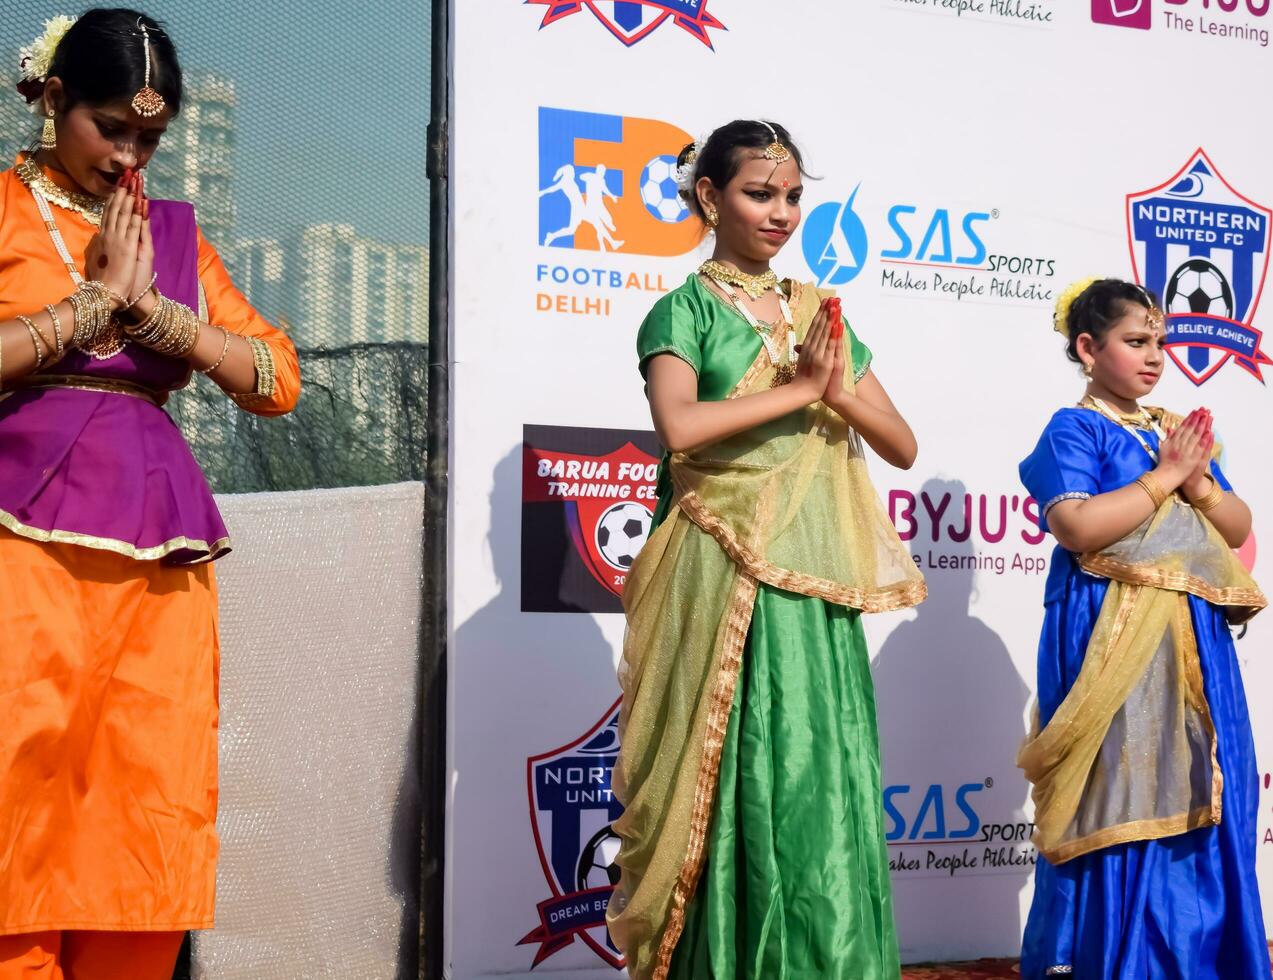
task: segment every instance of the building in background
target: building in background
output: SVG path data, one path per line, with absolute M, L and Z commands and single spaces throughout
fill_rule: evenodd
M 148 168 L 150 196 L 193 202 L 202 233 L 217 249 L 236 286 L 266 318 L 285 327 L 302 348 L 331 348 L 363 343 L 407 342 L 428 343 L 428 248 L 422 244 L 389 243 L 361 233 L 349 224 L 314 223 L 281 238 L 236 237 L 236 90 L 233 80 L 207 71 L 188 73 L 182 111 L 170 126 Z M 16 98 L 0 99 L 0 135 L 10 143 L 10 154 L 29 144 L 38 131 L 40 120 Z
M 234 191 L 235 112 L 237 103 L 234 82 L 210 72 L 188 73 L 181 112 L 170 126 L 148 170 L 150 181 L 147 192 L 157 198 L 169 198 L 195 202 L 200 229 L 217 250 L 228 249 L 233 243 L 236 213 Z
M 427 342 L 428 280 L 428 249 L 424 246 L 389 244 L 358 234 L 352 226 L 341 224 L 320 224 L 307 227 L 301 232 L 297 254 L 298 319 L 293 335 L 301 346 L 330 346 L 341 343 L 368 343 L 402 341 Z
M 295 291 L 290 277 L 285 245 L 278 240 L 270 238 L 237 239 L 231 247 L 220 251 L 221 258 L 236 286 L 268 320 L 293 323 L 295 319 Z

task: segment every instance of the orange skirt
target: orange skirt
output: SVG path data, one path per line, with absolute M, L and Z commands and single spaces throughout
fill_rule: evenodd
M 139 561 L 85 547 L 36 543 L 0 529 L 0 935 L 51 930 L 186 930 L 212 927 L 215 889 L 217 777 L 218 653 L 216 586 L 212 566 L 179 567 Z

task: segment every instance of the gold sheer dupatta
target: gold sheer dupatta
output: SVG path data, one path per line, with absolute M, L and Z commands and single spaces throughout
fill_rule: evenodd
M 1037 848 L 1050 863 L 1059 864 L 1086 853 L 1119 843 L 1165 837 L 1220 822 L 1223 779 L 1216 755 L 1216 734 L 1206 696 L 1188 599 L 1190 593 L 1224 608 L 1231 622 L 1244 622 L 1267 604 L 1264 595 L 1205 516 L 1173 495 L 1140 528 L 1103 552 L 1080 557 L 1084 571 L 1112 579 L 1076 682 L 1043 730 L 1036 725 L 1019 752 L 1018 763 L 1033 786 Z
M 923 578 L 898 538 L 868 478 L 860 438 L 836 414 L 819 404 L 694 453 L 672 455 L 670 468 L 677 504 L 646 544 L 629 575 L 623 598 L 629 624 L 619 673 L 624 696 L 620 719 L 622 746 L 614 774 L 614 791 L 627 809 L 613 827 L 623 841 L 618 859 L 623 875 L 609 906 L 608 925 L 635 978 L 665 978 L 703 864 L 728 719 L 759 582 L 866 611 L 901 609 L 918 603 L 927 594 Z M 791 289 L 794 328 L 802 338 L 817 310 L 822 294 L 798 285 Z M 775 373 L 763 349 L 729 397 L 768 389 Z M 843 376 L 846 390 L 853 390 L 851 364 Z M 787 347 L 784 334 L 775 338 L 779 350 Z

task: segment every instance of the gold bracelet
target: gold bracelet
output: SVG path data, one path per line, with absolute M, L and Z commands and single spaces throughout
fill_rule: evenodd
M 198 338 L 200 323 L 194 310 L 160 295 L 154 310 L 142 323 L 124 328 L 131 338 L 161 354 L 182 358 L 193 348 Z
M 224 336 L 223 346 L 219 357 L 213 364 L 206 368 L 198 369 L 209 377 L 215 370 L 219 368 L 226 358 L 229 349 L 230 339 L 228 330 L 221 326 L 215 325 L 217 329 L 221 329 Z
M 128 302 L 119 312 L 128 312 L 154 287 L 157 281 L 157 273 L 153 273 L 147 284 L 137 295 L 134 299 Z
M 1225 496 L 1225 492 L 1213 475 L 1208 474 L 1211 484 L 1211 490 L 1201 498 L 1192 502 L 1195 509 L 1202 513 L 1206 513 L 1212 510 L 1222 502 Z
M 72 346 L 85 350 L 102 333 L 109 327 L 112 311 L 105 287 L 94 281 L 84 281 L 76 292 L 67 297 L 73 311 L 75 322 L 71 340 Z
M 45 306 L 46 310 L 50 315 L 54 329 L 56 345 L 56 358 L 60 360 L 64 353 L 64 341 L 60 319 L 53 304 Z
M 25 316 L 20 315 L 16 318 L 24 324 L 30 336 L 35 352 L 36 361 L 35 368 L 37 370 L 42 366 L 44 359 L 44 355 L 41 348 L 41 344 L 42 338 L 32 319 Z
M 1150 471 L 1145 473 L 1134 482 L 1143 489 L 1152 501 L 1156 512 L 1167 499 L 1169 495 L 1153 473 Z
M 99 289 L 112 300 L 119 305 L 119 309 L 114 312 L 121 312 L 128 306 L 128 301 L 126 297 L 120 295 L 100 281 L 96 280 L 89 280 L 93 287 Z

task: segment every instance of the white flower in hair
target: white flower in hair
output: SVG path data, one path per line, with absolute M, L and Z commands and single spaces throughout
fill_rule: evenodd
M 685 163 L 676 168 L 675 176 L 678 188 L 682 193 L 687 194 L 691 193 L 694 182 L 694 175 L 697 159 L 708 139 L 708 135 L 701 135 L 693 144 Z
M 27 46 L 19 49 L 19 78 L 35 81 L 46 79 L 58 45 L 77 19 L 64 15 L 58 15 L 45 22 L 43 34 Z

